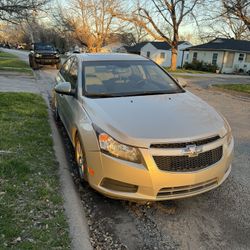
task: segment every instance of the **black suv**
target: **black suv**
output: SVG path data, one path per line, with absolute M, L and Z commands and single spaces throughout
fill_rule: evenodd
M 30 67 L 34 69 L 34 70 L 38 69 L 39 65 L 56 65 L 56 68 L 59 69 L 61 65 L 61 61 L 59 53 L 54 47 L 54 46 L 50 44 L 40 43 L 34 43 L 33 48 L 29 55 L 29 61 Z

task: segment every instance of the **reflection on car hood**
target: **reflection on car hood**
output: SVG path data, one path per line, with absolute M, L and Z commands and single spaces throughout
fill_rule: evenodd
M 56 54 L 57 52 L 56 51 L 42 50 L 36 50 L 35 53 L 46 54 Z
M 119 141 L 131 145 L 143 147 L 147 147 L 152 143 L 183 141 L 188 141 L 193 139 L 204 138 L 218 134 L 222 136 L 225 134 L 224 121 L 222 117 L 211 107 L 199 98 L 188 92 L 184 93 L 159 95 L 128 97 L 106 98 L 95 99 L 84 98 L 84 106 L 88 113 L 93 123 Z

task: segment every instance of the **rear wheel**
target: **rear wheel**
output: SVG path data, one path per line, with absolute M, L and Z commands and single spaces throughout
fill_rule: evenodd
M 79 138 L 77 134 L 76 136 L 75 145 L 75 159 L 77 164 L 78 172 L 79 176 L 82 181 L 88 179 L 87 176 L 88 176 L 87 171 L 87 166 L 86 155 L 84 150 L 82 146 Z

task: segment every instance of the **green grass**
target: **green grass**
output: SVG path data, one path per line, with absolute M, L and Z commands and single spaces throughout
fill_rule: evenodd
M 179 70 L 178 67 L 175 71 L 171 70 L 172 69 L 168 67 L 164 67 L 167 72 L 174 73 L 182 73 L 197 74 L 205 74 L 209 73 L 213 74 L 214 73 L 209 72 L 194 70 L 189 70 L 180 68 Z
M 4 58 L 17 58 L 17 56 L 10 53 L 5 52 L 1 51 L 0 52 L 0 60 L 2 60 L 2 56 Z
M 170 73 L 174 78 L 178 78 L 179 77 L 185 79 L 196 79 L 203 78 L 204 80 L 205 77 L 198 75 L 193 74 L 195 75 L 183 75 L 177 74 L 170 72 Z
M 14 55 L 9 53 L 3 52 L 0 51 L 0 71 L 11 71 L 25 73 L 31 75 L 33 75 L 32 71 L 28 64 L 25 62 L 19 59 Z
M 236 91 L 240 92 L 249 93 L 250 95 L 250 84 L 214 84 L 212 85 L 223 89 Z
M 68 229 L 63 208 L 63 201 L 60 193 L 58 171 L 58 164 L 55 159 L 50 127 L 48 121 L 47 107 L 41 96 L 33 94 L 21 93 L 0 93 L 0 198 L 0 249 L 70 249 L 70 243 Z

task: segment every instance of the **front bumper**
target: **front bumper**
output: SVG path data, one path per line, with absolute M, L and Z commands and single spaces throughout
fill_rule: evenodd
M 53 65 L 59 63 L 60 63 L 60 58 L 35 58 L 36 63 L 43 65 Z
M 149 149 L 140 149 L 145 162 L 145 165 L 127 162 L 98 152 L 88 152 L 87 157 L 88 165 L 92 170 L 93 175 L 89 175 L 89 182 L 92 187 L 106 196 L 119 199 L 151 201 L 183 198 L 193 196 L 208 191 L 217 187 L 223 183 L 228 176 L 231 170 L 231 165 L 233 154 L 233 139 L 228 147 L 223 139 L 219 140 L 223 145 L 223 155 L 221 159 L 213 165 L 197 171 L 187 172 L 173 172 L 163 171 L 158 168 L 152 156 L 152 151 Z M 104 179 L 119 181 L 119 182 L 138 187 L 135 192 L 117 191 L 117 189 L 107 188 L 102 185 Z M 166 150 L 166 154 L 173 153 L 169 150 Z M 214 147 L 213 143 L 207 147 Z

